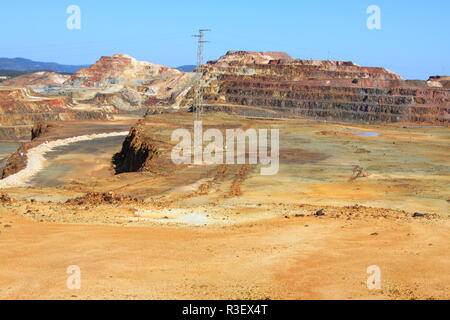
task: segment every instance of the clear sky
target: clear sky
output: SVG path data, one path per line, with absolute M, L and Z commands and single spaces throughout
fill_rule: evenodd
M 71 64 L 91 64 L 101 56 L 117 53 L 127 53 L 138 59 L 175 67 L 196 62 L 196 40 L 190 36 L 200 28 L 213 28 L 207 39 L 213 41 L 206 45 L 206 60 L 216 59 L 229 50 L 284 51 L 296 58 L 347 60 L 366 66 L 382 66 L 398 73 L 408 79 L 427 79 L 429 75 L 450 74 L 450 0 L 308 0 L 281 0 L 277 1 L 253 0 L 130 0 L 126 1 L 108 0 L 16 0 L 2 2 L 0 8 L 0 57 L 23 57 L 35 60 Z M 66 12 L 68 5 L 78 5 L 81 10 L 81 30 L 69 30 L 66 26 L 66 21 L 69 16 Z M 369 16 L 366 12 L 368 5 L 378 5 L 381 10 L 381 30 L 369 30 L 365 24 Z

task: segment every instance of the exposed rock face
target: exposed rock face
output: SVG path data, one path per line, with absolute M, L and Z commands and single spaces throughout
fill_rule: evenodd
M 7 86 L 20 87 L 27 86 L 36 86 L 57 85 L 61 85 L 67 81 L 71 77 L 68 75 L 64 75 L 51 71 L 41 71 L 39 72 L 31 73 L 16 77 L 10 79 L 2 82 L 2 86 Z
M 303 117 L 336 121 L 367 122 L 392 122 L 405 121 L 441 123 L 450 121 L 450 90 L 426 81 L 405 81 L 398 75 L 382 68 L 361 67 L 351 62 L 311 60 L 292 60 L 279 53 L 275 56 L 283 59 L 270 60 L 265 53 L 230 52 L 217 61 L 210 62 L 202 67 L 204 84 L 202 90 L 206 107 L 216 110 L 231 109 L 235 112 L 255 116 L 284 117 Z M 192 89 L 183 105 L 189 105 L 194 94 Z
M 146 85 L 138 86 L 137 89 L 140 93 L 144 94 L 148 105 L 155 105 L 154 100 L 159 104 L 173 104 L 177 105 L 181 99 L 185 96 L 191 87 L 193 87 L 198 79 L 196 73 L 183 73 L 166 78 L 150 80 Z
M 144 106 L 145 98 L 136 91 L 132 89 L 127 88 L 123 88 L 116 92 L 108 92 L 104 93 L 102 92 L 96 93 L 94 97 L 86 99 L 78 100 L 76 102 L 81 104 L 88 105 L 93 105 L 107 109 L 111 112 L 132 111 L 139 109 Z
M 56 126 L 55 124 L 43 122 L 39 122 L 32 128 L 31 133 L 31 140 L 34 140 L 40 137 Z
M 225 67 L 233 65 L 254 64 L 268 64 L 272 61 L 279 60 L 287 61 L 291 61 L 292 59 L 289 55 L 283 52 L 260 52 L 238 51 L 229 51 L 226 55 L 221 57 L 218 61 L 211 61 L 207 63 L 219 67 Z
M 65 86 L 81 88 L 98 88 L 101 90 L 96 94 L 88 98 L 80 99 L 76 102 L 83 104 L 91 104 L 102 107 L 112 107 L 119 111 L 132 111 L 146 107 L 164 105 L 177 104 L 193 85 L 196 75 L 193 73 L 185 73 L 175 69 L 152 63 L 139 61 L 127 55 L 117 54 L 110 57 L 103 57 L 96 63 L 89 68 L 81 69 L 66 82 Z M 71 95 L 78 94 L 78 91 L 72 91 Z
M 429 82 L 431 82 L 438 85 L 436 85 L 436 86 L 450 89 L 450 76 L 433 76 L 429 78 Z
M 114 162 L 117 174 L 129 172 L 145 172 L 161 174 L 167 173 L 174 170 L 174 165 L 167 154 L 164 154 L 171 150 L 171 146 L 167 143 L 146 134 L 144 129 L 138 125 L 132 129 L 124 142 L 121 152 L 115 155 Z
M 146 85 L 119 87 L 113 88 L 95 93 L 93 97 L 88 95 L 83 99 L 81 93 L 77 92 L 77 99 L 72 95 L 76 103 L 99 106 L 100 107 L 111 107 L 119 112 L 124 111 L 135 111 L 143 108 L 172 105 L 177 105 L 178 103 L 195 83 L 196 74 L 192 73 L 186 73 L 166 78 L 161 78 L 148 81 Z
M 0 137 L 3 139 L 30 138 L 31 127 L 37 122 L 55 120 L 63 121 L 78 120 L 105 120 L 109 117 L 105 113 L 93 111 L 82 111 L 74 110 L 66 106 L 66 102 L 64 98 L 52 99 L 48 99 L 35 97 L 26 89 L 6 89 L 0 89 Z M 20 127 L 26 130 L 17 130 Z
M 81 69 L 72 76 L 70 78 L 66 84 L 77 87 L 104 87 L 114 85 L 125 85 L 136 86 L 144 83 L 150 79 L 167 76 L 168 77 L 182 74 L 181 71 L 160 65 L 139 61 L 127 55 L 117 54 L 110 57 L 103 57 L 89 68 Z

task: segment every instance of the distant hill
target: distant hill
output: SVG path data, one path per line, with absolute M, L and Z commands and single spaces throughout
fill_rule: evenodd
M 177 69 L 183 72 L 193 72 L 195 70 L 196 66 L 194 65 L 184 65 L 182 66 L 174 68 Z
M 22 75 L 29 73 L 30 72 L 25 71 L 7 70 L 1 70 L 0 68 L 0 76 L 13 77 L 21 76 Z
M 89 67 L 89 65 L 64 65 L 56 63 L 48 62 L 40 62 L 22 58 L 0 58 L 0 70 L 16 71 L 27 72 L 32 72 L 36 71 L 47 70 L 56 72 L 61 73 L 74 73 L 80 69 Z

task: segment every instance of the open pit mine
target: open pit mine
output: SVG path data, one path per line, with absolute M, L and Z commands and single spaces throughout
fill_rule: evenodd
M 9 257 L 0 264 L 0 299 L 450 299 L 450 127 L 450 76 L 432 76 L 427 80 L 404 80 L 400 75 L 380 67 L 361 67 L 352 62 L 295 59 L 282 52 L 230 51 L 216 61 L 209 62 L 188 73 L 119 54 L 102 58 L 94 64 L 69 76 L 43 71 L 3 81 L 0 87 L 0 257 Z M 75 294 L 65 286 L 68 266 L 80 266 L 84 284 Z M 173 149 L 182 142 L 174 132 L 183 132 L 189 139 L 187 154 L 192 161 L 173 161 Z M 248 159 L 262 159 L 277 153 L 277 171 L 270 175 L 260 174 L 267 164 Z M 382 273 L 381 287 L 374 290 L 367 282 L 374 267 Z M 276 143 L 252 132 L 279 132 Z M 221 162 L 205 161 L 207 152 L 223 157 Z M 201 121 L 201 135 L 194 129 L 194 121 Z M 239 153 L 245 161 L 226 158 Z M 247 145 L 253 136 L 258 146 Z M 240 140 L 229 133 L 245 134 Z

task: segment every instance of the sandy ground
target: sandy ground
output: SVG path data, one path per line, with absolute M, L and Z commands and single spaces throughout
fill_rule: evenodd
M 131 173 L 114 176 L 111 171 L 103 170 L 110 163 L 107 156 L 71 171 L 70 176 L 79 174 L 80 179 L 55 187 L 38 187 L 8 189 L 1 191 L 16 200 L 0 202 L 0 298 L 7 299 L 413 299 L 450 299 L 450 207 L 448 191 L 450 184 L 450 132 L 448 128 L 410 128 L 406 126 L 376 126 L 348 125 L 299 121 L 247 121 L 242 126 L 281 128 L 280 174 L 270 177 L 259 176 L 259 166 L 190 166 L 165 176 L 142 173 Z M 190 121 L 171 115 L 169 119 L 159 116 L 145 120 L 148 130 L 163 138 L 169 136 L 173 129 Z M 81 268 L 81 290 L 69 290 L 66 285 L 68 267 L 74 265 Z M 374 265 L 381 269 L 382 290 L 369 290 L 367 268 Z M 209 120 L 211 125 L 236 126 L 236 119 L 219 116 Z M 72 158 L 69 152 L 67 158 L 60 156 L 52 160 L 59 165 Z M 360 177 L 352 179 L 356 166 L 363 169 Z M 425 213 L 425 217 L 412 218 L 415 212 Z M 322 208 L 325 216 L 314 215 Z
M 399 220 L 388 218 L 367 218 L 295 217 L 278 211 L 279 217 L 257 222 L 234 225 L 198 228 L 88 226 L 39 223 L 15 214 L 14 209 L 2 208 L 1 213 L 0 254 L 0 298 L 6 299 L 244 299 L 450 299 L 450 259 L 448 255 L 450 244 L 449 221 L 427 220 Z M 382 273 L 382 289 L 373 291 L 367 289 L 367 267 L 378 265 Z M 67 267 L 77 265 L 81 270 L 81 290 L 67 290 Z

